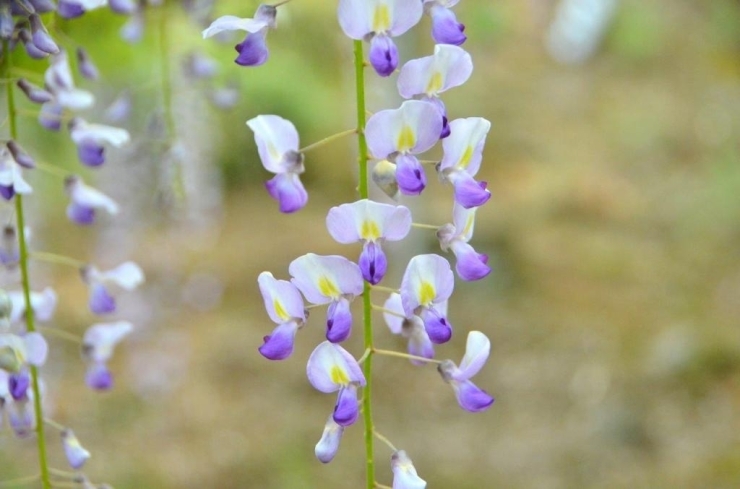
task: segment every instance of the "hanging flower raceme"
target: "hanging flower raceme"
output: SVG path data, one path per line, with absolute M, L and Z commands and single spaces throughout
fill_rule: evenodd
M 386 273 L 387 261 L 381 245 L 384 240 L 397 241 L 403 239 L 408 233 L 411 227 L 412 218 L 409 209 L 405 207 L 379 203 L 366 199 L 352 203 L 331 208 L 326 219 L 327 228 L 332 237 L 340 243 L 347 244 L 359 241 L 363 241 L 363 249 L 359 259 L 359 265 L 364 279 L 374 285 L 380 282 Z
M 337 400 L 332 417 L 337 424 L 344 427 L 352 425 L 357 419 L 359 412 L 358 406 L 357 389 L 367 383 L 359 365 L 352 355 L 340 346 L 325 340 L 315 348 L 310 356 L 307 365 L 307 376 L 313 387 L 322 392 L 329 393 L 339 391 Z
M 95 314 L 100 315 L 112 313 L 116 310 L 116 303 L 115 299 L 111 294 L 111 287 L 117 287 L 129 291 L 134 289 L 144 282 L 144 274 L 140 267 L 135 263 L 129 261 L 122 264 L 117 267 L 107 271 L 102 272 L 92 266 L 86 266 L 81 269 L 81 274 L 83 279 L 87 284 L 89 288 L 89 309 Z
M 426 186 L 426 176 L 419 160 L 414 156 L 431 148 L 439 139 L 443 124 L 442 117 L 436 107 L 426 102 L 413 100 L 405 101 L 398 109 L 383 110 L 376 113 L 368 120 L 365 131 L 370 151 L 376 159 L 393 161 L 396 166 L 395 176 L 398 187 L 402 193 L 409 195 L 419 195 Z
M 343 433 L 345 428 L 335 422 L 333 416 L 329 416 L 319 441 L 315 447 L 315 454 L 318 460 L 324 463 L 329 463 L 337 454 Z
M 443 141 L 444 156 L 437 168 L 441 179 L 448 181 L 453 185 L 455 201 L 467 208 L 480 206 L 487 202 L 491 195 L 486 182 L 478 182 L 474 178 L 480 168 L 485 140 L 491 125 L 487 119 L 476 117 L 457 119 L 450 123 L 452 134 Z
M 116 215 L 119 209 L 118 204 L 109 197 L 96 189 L 85 184 L 79 176 L 71 176 L 66 178 L 65 183 L 65 188 L 70 198 L 70 203 L 67 207 L 66 212 L 68 218 L 73 222 L 82 225 L 88 225 L 94 223 L 97 209 L 103 209 L 111 215 Z
M 289 121 L 276 115 L 260 115 L 245 122 L 255 134 L 255 140 L 261 161 L 265 169 L 277 175 L 266 183 L 266 187 L 270 195 L 279 202 L 279 210 L 284 213 L 291 213 L 301 209 L 306 205 L 308 198 L 307 193 L 298 176 L 305 171 L 303 163 L 303 154 L 299 152 L 299 137 L 295 126 Z
M 239 54 L 235 60 L 238 65 L 247 66 L 258 66 L 264 64 L 270 55 L 266 44 L 266 36 L 269 29 L 277 27 L 276 21 L 277 7 L 270 5 L 261 4 L 256 11 L 254 18 L 240 18 L 229 15 L 218 18 L 206 29 L 202 33 L 204 39 L 225 31 L 241 30 L 248 33 L 245 39 L 234 47 Z
M 315 304 L 329 304 L 327 315 L 327 329 L 326 338 L 333 343 L 341 342 L 348 338 L 351 332 L 352 322 L 352 315 L 350 309 L 350 302 L 363 292 L 363 282 L 362 273 L 358 265 L 341 256 L 322 256 L 310 253 L 293 260 L 289 266 L 289 272 L 292 277 L 292 282 L 302 293 L 308 302 Z
M 452 386 L 459 405 L 464 409 L 471 412 L 479 412 L 485 410 L 493 404 L 495 399 L 472 383 L 469 379 L 478 373 L 485 363 L 490 353 L 490 340 L 482 333 L 478 331 L 471 331 L 468 335 L 465 354 L 459 367 L 450 360 L 445 360 L 438 366 L 438 370 L 443 379 Z
M 451 338 L 452 329 L 446 317 L 446 303 L 454 290 L 454 276 L 449 264 L 443 257 L 434 254 L 416 255 L 410 260 L 403 277 L 400 292 L 403 309 L 406 317 L 420 316 L 430 340 L 438 344 L 447 342 Z
M 442 44 L 461 45 L 468 39 L 464 33 L 465 28 L 464 24 L 458 22 L 454 13 L 450 9 L 460 1 L 458 0 L 423 0 L 424 4 L 424 11 L 432 18 L 432 36 L 436 43 Z
M 129 141 L 130 137 L 128 132 L 124 129 L 114 127 L 100 124 L 91 124 L 79 117 L 75 117 L 69 123 L 70 134 L 73 141 L 77 146 L 78 157 L 83 164 L 92 167 L 96 167 L 101 165 L 105 162 L 104 147 L 105 142 L 118 148 Z
M 394 476 L 392 489 L 425 489 L 427 484 L 424 480 L 419 477 L 413 463 L 404 450 L 398 450 L 391 455 L 391 466 Z
M 269 335 L 264 337 L 264 344 L 259 347 L 259 352 L 268 359 L 275 360 L 281 360 L 290 356 L 293 351 L 296 332 L 305 324 L 306 316 L 303 299 L 298 289 L 289 281 L 275 279 L 270 272 L 262 272 L 258 278 L 258 283 L 269 318 L 279 325 Z
M 434 347 L 424 326 L 423 320 L 415 314 L 407 317 L 403 307 L 402 300 L 400 294 L 392 293 L 386 301 L 383 307 L 384 311 L 383 315 L 386 323 L 393 334 L 401 335 L 409 340 L 407 349 L 409 354 L 416 356 L 430 359 L 434 357 Z M 447 310 L 447 301 L 435 305 L 435 309 L 443 316 L 446 316 Z M 427 363 L 421 360 L 413 359 L 410 361 L 416 365 L 423 365 Z
M 338 18 L 340 26 L 348 37 L 357 40 L 370 41 L 369 61 L 380 76 L 389 76 L 396 68 L 398 64 L 398 52 L 392 38 L 401 35 L 418 23 L 423 13 L 421 1 L 411 0 L 340 0 L 338 8 Z
M 409 61 L 401 68 L 397 83 L 399 94 L 406 99 L 416 98 L 433 103 L 439 109 L 443 119 L 443 127 L 440 137 L 444 138 L 450 135 L 445 105 L 438 96 L 447 90 L 464 84 L 469 78 L 473 70 L 473 65 L 471 57 L 467 52 L 457 46 L 442 44 L 436 44 L 433 55 Z
M 7 200 L 11 200 L 16 194 L 29 194 L 33 191 L 28 183 L 23 178 L 21 165 L 15 160 L 9 150 L 4 146 L 0 148 L 0 196 Z
M 453 207 L 453 223 L 448 223 L 440 228 L 436 233 L 443 251 L 452 250 L 457 260 L 455 268 L 459 277 L 465 280 L 470 281 L 482 279 L 492 271 L 488 264 L 488 256 L 477 252 L 468 243 L 473 236 L 476 208 L 467 209 L 456 202 Z
M 95 390 L 109 390 L 113 384 L 112 374 L 106 365 L 112 356 L 114 348 L 119 342 L 133 330 L 133 325 L 125 320 L 120 322 L 95 324 L 88 328 L 83 338 L 82 355 L 88 363 L 86 378 L 86 385 Z

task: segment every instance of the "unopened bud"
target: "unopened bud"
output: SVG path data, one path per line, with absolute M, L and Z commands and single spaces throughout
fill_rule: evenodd
M 375 165 L 372 171 L 372 178 L 374 183 L 387 195 L 396 201 L 399 192 L 396 177 L 396 165 L 387 160 L 382 160 Z
M 22 78 L 18 80 L 17 85 L 24 93 L 31 102 L 39 104 L 51 101 L 54 98 L 52 94 L 46 90 L 32 84 L 23 78 Z
M 18 143 L 13 140 L 9 140 L 7 143 L 7 147 L 17 164 L 23 167 L 28 169 L 32 169 L 36 167 L 35 161 Z
M 78 62 L 78 69 L 82 76 L 88 79 L 93 80 L 97 80 L 99 77 L 99 73 L 97 68 L 92 61 L 88 54 L 86 50 L 81 47 L 77 47 L 76 54 Z

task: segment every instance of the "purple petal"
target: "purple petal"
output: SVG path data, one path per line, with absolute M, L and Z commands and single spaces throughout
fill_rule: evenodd
M 27 392 L 31 381 L 30 376 L 27 371 L 24 370 L 16 374 L 10 374 L 8 377 L 8 390 L 12 398 L 16 401 L 27 400 Z
M 8 186 L 0 185 L 0 194 L 4 199 L 9 201 L 10 200 L 14 197 L 15 193 L 13 186 Z
M 439 314 L 434 309 L 427 309 L 422 312 L 421 316 L 424 323 L 424 326 L 429 338 L 433 343 L 440 344 L 445 343 L 450 340 L 452 334 L 452 330 L 451 326 L 445 317 Z
M 94 362 L 89 365 L 86 375 L 86 384 L 91 388 L 95 390 L 108 390 L 112 388 L 113 384 L 113 378 L 105 363 L 99 362 Z
M 398 186 L 401 192 L 406 195 L 418 195 L 423 191 L 426 186 L 426 176 L 423 167 L 416 157 L 411 155 L 399 155 L 396 159 L 396 177 Z
M 454 200 L 467 209 L 480 206 L 486 203 L 491 198 L 491 193 L 487 188 L 487 182 L 478 182 L 468 173 L 464 171 L 454 171 L 449 176 L 454 188 Z
M 24 93 L 31 102 L 38 104 L 42 104 L 53 100 L 53 95 L 48 91 L 30 83 L 30 82 L 22 78 L 18 80 L 17 85 Z
M 439 5 L 433 5 L 429 12 L 432 19 L 432 36 L 435 41 L 440 44 L 444 44 L 461 45 L 468 39 L 464 33 L 465 26 L 457 21 L 455 14 L 449 9 Z
M 468 244 L 457 240 L 452 243 L 452 250 L 457 259 L 456 270 L 461 279 L 468 281 L 473 281 L 481 279 L 485 277 L 491 272 L 491 268 L 487 265 L 488 259 L 487 255 L 478 253 Z
M 77 3 L 63 0 L 59 0 L 58 4 L 57 11 L 60 16 L 65 19 L 70 19 L 79 17 L 83 15 L 85 11 L 81 5 Z
M 279 325 L 275 328 L 271 334 L 264 337 L 264 344 L 257 350 L 266 358 L 272 360 L 282 360 L 287 358 L 293 353 L 295 337 L 298 329 L 298 324 L 294 321 L 290 321 Z
M 111 10 L 115 13 L 125 15 L 130 15 L 137 11 L 137 3 L 132 0 L 108 0 L 108 4 Z
M 351 335 L 352 320 L 352 316 L 349 305 L 349 300 L 342 298 L 338 301 L 332 302 L 329 306 L 327 312 L 327 328 L 326 339 L 333 343 L 338 343 L 347 339 Z
M 451 382 L 459 404 L 462 408 L 470 412 L 482 412 L 493 404 L 494 398 L 467 379 L 466 381 L 460 382 Z
M 279 203 L 280 212 L 286 213 L 290 213 L 298 211 L 306 205 L 308 199 L 308 195 L 300 180 L 298 175 L 293 173 L 285 173 L 277 175 L 265 183 L 267 189 L 272 198 L 276 199 Z
M 78 151 L 77 151 L 79 160 L 84 164 L 91 167 L 96 167 L 101 165 L 105 162 L 104 147 L 92 140 L 87 139 L 80 142 L 77 147 Z
M 95 222 L 95 209 L 90 207 L 80 205 L 73 202 L 68 205 L 66 212 L 67 217 L 73 222 L 82 225 L 89 225 Z
M 115 300 L 108 292 L 104 285 L 97 283 L 91 285 L 89 299 L 89 308 L 94 314 L 101 315 L 108 314 L 114 312 L 116 308 L 116 304 Z
M 378 284 L 383 278 L 386 272 L 387 266 L 387 259 L 379 243 L 372 242 L 366 242 L 361 253 L 359 260 L 359 264 L 364 279 L 373 285 Z
M 386 77 L 394 72 L 398 64 L 398 51 L 393 41 L 387 36 L 382 34 L 373 36 L 370 47 L 369 58 L 371 64 L 377 73 L 382 77 Z
M 268 60 L 269 52 L 265 42 L 267 27 L 253 34 L 248 34 L 243 41 L 235 46 L 235 49 L 239 54 L 235 60 L 236 63 L 242 66 L 258 66 L 263 64 Z
M 34 45 L 40 50 L 50 54 L 56 54 L 60 52 L 60 49 L 45 29 L 41 20 L 37 13 L 29 16 L 32 32 L 32 40 Z
M 56 8 L 54 4 L 51 0 L 30 0 L 30 2 L 33 6 L 37 13 L 41 14 L 51 12 L 55 10 Z
M 333 419 L 338 425 L 346 427 L 355 423 L 358 417 L 359 413 L 357 394 L 357 388 L 353 385 L 349 385 L 340 389 L 339 392 L 333 415 Z
M 42 105 L 38 118 L 39 123 L 45 128 L 52 131 L 59 131 L 61 127 L 61 123 L 63 110 L 62 106 L 54 102 L 47 102 Z

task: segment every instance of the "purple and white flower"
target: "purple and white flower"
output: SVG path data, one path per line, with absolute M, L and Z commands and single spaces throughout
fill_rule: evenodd
M 369 61 L 380 76 L 389 76 L 396 68 L 398 64 L 398 51 L 392 39 L 403 34 L 418 23 L 423 13 L 423 8 L 421 2 L 413 0 L 340 0 L 338 8 L 338 18 L 341 28 L 348 37 L 357 40 L 364 40 L 370 42 Z
M 408 344 L 407 349 L 408 353 L 415 356 L 429 359 L 434 358 L 434 346 L 427 333 L 422 319 L 418 316 L 414 314 L 407 316 L 404 310 L 400 294 L 392 293 L 386 301 L 383 307 L 384 311 L 383 316 L 388 327 L 393 334 L 400 335 L 408 339 Z M 445 317 L 447 311 L 447 301 L 436 305 L 436 310 Z M 413 359 L 410 362 L 418 366 L 428 363 L 421 360 Z
M 424 480 L 419 477 L 413 463 L 404 450 L 398 450 L 391 455 L 391 468 L 394 475 L 392 489 L 425 489 L 427 484 Z
M 473 236 L 476 207 L 468 209 L 456 202 L 453 208 L 453 223 L 449 223 L 441 227 L 436 233 L 443 251 L 451 250 L 457 259 L 456 268 L 457 273 L 463 280 L 470 281 L 482 279 L 490 273 L 491 269 L 488 265 L 488 256 L 477 252 L 468 243 Z
M 454 290 L 454 275 L 447 260 L 436 254 L 415 255 L 410 261 L 403 276 L 400 292 L 403 310 L 407 318 L 417 315 L 422 319 L 426 331 L 431 341 L 438 344 L 447 342 L 451 338 L 452 328 L 446 317 L 446 303 Z
M 289 121 L 276 115 L 260 115 L 245 122 L 254 132 L 259 155 L 264 168 L 277 175 L 266 183 L 266 187 L 270 195 L 279 202 L 280 211 L 284 213 L 291 213 L 299 210 L 305 206 L 308 199 L 308 195 L 299 178 L 300 174 L 304 172 L 303 155 L 299 151 L 299 137 L 295 126 Z
M 37 366 L 43 365 L 46 359 L 48 352 L 48 344 L 41 334 L 37 332 L 29 332 L 22 335 L 18 335 L 11 333 L 0 333 L 0 369 L 8 372 L 11 376 L 9 382 L 13 382 L 13 376 L 19 374 L 22 376 L 26 370 L 28 365 Z M 19 397 L 14 395 L 14 399 Z
M 387 259 L 381 247 L 382 241 L 397 241 L 403 239 L 408 233 L 411 227 L 412 218 L 409 209 L 405 207 L 379 203 L 366 199 L 348 204 L 344 204 L 330 209 L 326 219 L 327 228 L 332 237 L 339 243 L 347 244 L 359 241 L 363 241 L 363 249 L 359 259 L 359 265 L 364 279 L 374 285 L 380 282 L 385 274 L 387 266 Z
M 460 1 L 458 0 L 423 0 L 425 12 L 432 18 L 432 36 L 436 43 L 442 44 L 461 45 L 468 39 L 464 33 L 465 28 L 464 24 L 458 22 L 454 12 L 450 9 Z
M 78 157 L 83 164 L 92 167 L 96 167 L 101 165 L 105 162 L 104 147 L 106 143 L 114 146 L 119 147 L 131 140 L 127 130 L 105 125 L 87 123 L 83 118 L 75 117 L 69 123 L 70 134 L 73 141 L 77 146 Z
M 61 431 L 61 439 L 66 458 L 71 468 L 75 470 L 79 470 L 91 456 L 89 451 L 82 446 L 72 430 L 68 428 Z
M 276 22 L 277 8 L 272 5 L 261 4 L 256 11 L 254 18 L 240 18 L 231 15 L 223 16 L 217 19 L 206 29 L 202 33 L 204 39 L 225 31 L 242 30 L 248 33 L 244 40 L 235 46 L 235 50 L 239 53 L 234 62 L 242 66 L 258 66 L 264 64 L 270 55 L 266 44 L 266 37 L 268 29 L 277 27 Z
M 464 118 L 450 122 L 451 136 L 443 140 L 444 157 L 438 166 L 438 171 L 441 179 L 449 182 L 453 185 L 455 201 L 466 208 L 479 207 L 488 201 L 491 195 L 486 182 L 478 182 L 474 178 L 480 168 L 483 150 L 488 132 L 492 124 L 488 120 L 478 117 Z
M 76 88 L 66 51 L 61 51 L 52 57 L 52 61 L 44 76 L 46 89 L 54 95 L 54 100 L 46 103 L 42 106 L 42 112 L 46 106 L 48 112 L 52 113 L 56 111 L 56 107 L 61 107 L 73 110 L 80 110 L 88 108 L 92 106 L 95 100 L 93 95 L 88 91 Z
M 306 313 L 303 300 L 299 290 L 289 281 L 275 279 L 270 272 L 262 272 L 258 278 L 259 287 L 270 319 L 279 325 L 269 335 L 264 337 L 264 344 L 259 347 L 259 352 L 268 359 L 275 360 L 281 360 L 289 357 L 293 352 L 295 337 L 298 329 L 302 328 L 306 320 Z
M 369 149 L 375 159 L 388 160 L 396 164 L 395 178 L 402 193 L 409 195 L 419 195 L 426 186 L 426 177 L 422 165 L 414 155 L 425 152 L 433 146 L 439 139 L 443 124 L 442 116 L 434 105 L 422 101 L 407 100 L 397 109 L 390 109 L 377 112 L 368 120 L 365 131 Z
M 334 421 L 333 416 L 329 416 L 319 441 L 315 447 L 315 454 L 318 460 L 323 463 L 330 463 L 336 455 L 338 451 L 343 433 L 345 428 Z
M 115 299 L 111 293 L 111 289 L 115 287 L 129 291 L 134 289 L 144 282 L 144 275 L 142 269 L 135 263 L 130 261 L 122 264 L 110 270 L 101 272 L 96 268 L 92 266 L 87 266 L 82 268 L 81 273 L 83 280 L 88 284 L 89 290 L 89 309 L 95 314 L 100 315 L 112 313 L 116 310 L 116 303 Z
M 34 319 L 41 322 L 46 322 L 51 319 L 55 310 L 57 302 L 57 295 L 51 287 L 47 287 L 41 292 L 30 291 L 30 300 L 34 315 Z M 14 324 L 25 320 L 26 305 L 23 291 L 9 291 L 8 296 L 12 305 L 11 311 L 9 317 L 10 322 Z
M 337 400 L 332 417 L 337 424 L 344 427 L 352 425 L 357 419 L 359 414 L 357 388 L 363 386 L 367 383 L 359 365 L 352 355 L 340 346 L 325 340 L 315 348 L 310 356 L 307 365 L 307 376 L 313 387 L 322 392 L 329 393 L 339 391 Z
M 65 181 L 65 188 L 70 198 L 70 203 L 67 207 L 66 212 L 67 216 L 72 222 L 83 225 L 88 225 L 94 223 L 97 209 L 103 209 L 111 215 L 116 215 L 119 210 L 118 204 L 112 199 L 98 190 L 85 184 L 79 176 L 69 176 Z
M 113 384 L 113 376 L 108 368 L 107 363 L 113 355 L 114 347 L 126 336 L 132 332 L 134 326 L 125 320 L 119 322 L 95 324 L 88 328 L 83 338 L 82 354 L 88 364 L 86 376 L 86 385 L 95 390 L 109 390 Z
M 469 379 L 478 373 L 485 363 L 490 353 L 490 340 L 482 333 L 478 331 L 471 331 L 468 335 L 465 354 L 459 367 L 450 360 L 445 360 L 438 366 L 438 370 L 443 379 L 452 386 L 459 405 L 464 409 L 470 412 L 479 412 L 485 410 L 493 404 L 494 398 L 474 384 Z
M 351 332 L 352 322 L 352 315 L 350 309 L 350 302 L 363 292 L 363 282 L 362 273 L 358 265 L 341 256 L 322 256 L 310 253 L 293 260 L 289 266 L 289 272 L 292 277 L 292 282 L 302 293 L 308 302 L 315 304 L 329 304 L 327 312 L 327 329 L 326 338 L 333 343 L 341 342 L 348 338 Z
M 24 180 L 21 167 L 16 161 L 8 149 L 4 146 L 0 148 L 0 196 L 7 200 L 11 200 L 16 194 L 29 194 L 33 191 L 30 185 Z

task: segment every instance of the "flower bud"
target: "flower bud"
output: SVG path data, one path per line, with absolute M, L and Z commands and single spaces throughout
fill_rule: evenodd
M 18 143 L 13 140 L 9 140 L 7 143 L 7 147 L 16 162 L 21 166 L 28 169 L 32 169 L 35 168 L 35 161 Z
M 375 184 L 387 195 L 396 201 L 398 194 L 398 185 L 396 179 L 396 166 L 388 160 L 382 160 L 375 165 L 372 171 L 372 178 Z
M 23 78 L 19 78 L 17 85 L 31 102 L 39 104 L 51 101 L 54 98 L 52 94 L 46 90 L 32 84 Z
M 84 48 L 78 47 L 76 53 L 78 64 L 78 68 L 82 76 L 88 79 L 93 80 L 97 80 L 99 77 L 99 73 L 97 67 L 93 63 L 87 52 Z
M 79 470 L 90 457 L 90 452 L 83 447 L 71 429 L 67 428 L 62 431 L 61 434 L 62 442 L 66 457 L 71 468 Z

